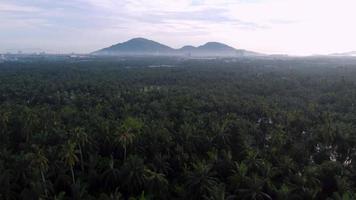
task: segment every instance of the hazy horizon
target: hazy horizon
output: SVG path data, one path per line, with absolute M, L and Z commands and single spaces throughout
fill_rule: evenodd
M 20 50 L 26 52 L 34 52 L 45 51 L 49 53 L 87 53 L 138 37 L 142 37 L 156 41 L 174 48 L 179 48 L 185 45 L 191 45 L 198 46 L 211 41 L 221 42 L 238 49 L 244 49 L 262 53 L 300 55 L 325 54 L 354 51 L 356 50 L 356 28 L 353 24 L 356 17 L 356 12 L 353 11 L 356 6 L 356 2 L 351 0 L 188 0 L 175 1 L 171 0 L 73 0 L 54 1 L 46 0 L 39 0 L 35 2 L 29 2 L 25 0 L 1 0 L 0 5 L 0 53 Z

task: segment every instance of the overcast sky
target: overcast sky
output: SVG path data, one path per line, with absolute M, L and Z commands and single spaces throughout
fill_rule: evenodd
M 320 54 L 351 51 L 356 50 L 356 0 L 351 0 L 0 0 L 0 52 L 4 52 L 16 50 L 31 51 L 41 51 L 67 53 L 73 52 L 86 53 L 117 43 L 122 42 L 134 37 L 145 37 L 168 45 L 175 48 L 181 47 L 188 44 L 199 45 L 209 41 L 217 41 L 225 43 L 237 48 L 252 50 L 265 53 L 284 53 L 297 55 Z

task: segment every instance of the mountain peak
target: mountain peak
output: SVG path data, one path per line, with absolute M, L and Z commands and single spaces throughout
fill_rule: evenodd
M 161 55 L 180 56 L 184 55 L 197 56 L 236 56 L 251 55 L 249 56 L 257 55 L 257 53 L 245 51 L 246 50 L 238 50 L 232 47 L 222 43 L 216 42 L 209 42 L 203 45 L 196 47 L 189 45 L 183 47 L 179 49 L 174 49 L 166 45 L 144 38 L 138 37 L 129 40 L 125 42 L 116 44 L 98 51 L 94 52 L 94 54 L 99 55 Z
M 184 46 L 178 50 L 185 50 L 183 51 L 189 50 L 193 50 L 197 48 L 191 45 L 187 45 L 185 46 Z
M 232 47 L 222 43 L 216 42 L 207 42 L 207 43 L 203 45 L 198 47 L 199 48 L 207 50 L 223 50 L 228 51 L 237 50 Z
M 134 38 L 122 43 L 119 43 L 103 49 L 96 52 L 94 53 L 97 54 L 107 54 L 112 55 L 121 54 L 130 55 L 151 54 L 165 54 L 163 53 L 174 51 L 172 48 L 160 43 L 144 38 L 143 38 L 137 37 L 139 38 Z
M 229 46 L 219 42 L 206 42 L 208 43 L 204 44 L 205 46 L 209 45 L 207 46 L 212 45 L 218 45 Z
M 133 38 L 127 41 L 128 42 L 154 42 L 154 41 L 141 37 L 135 37 L 137 38 Z

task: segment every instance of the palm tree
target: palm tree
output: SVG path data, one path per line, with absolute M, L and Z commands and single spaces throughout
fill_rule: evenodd
M 352 192 L 346 192 L 341 194 L 337 192 L 338 193 L 334 193 L 333 195 L 333 199 L 336 200 L 352 200 L 356 198 L 356 194 Z
M 54 200 L 64 200 L 65 198 L 65 192 L 60 192 L 60 193 L 55 195 L 54 198 Z
M 117 137 L 116 136 L 116 141 L 123 147 L 124 151 L 124 159 L 126 162 L 127 154 L 127 147 L 131 144 L 132 144 L 136 135 L 134 134 L 137 133 L 142 127 L 142 123 L 137 119 L 130 117 L 126 119 L 125 119 L 120 128 L 120 130 Z
M 270 195 L 269 195 L 263 191 L 265 183 L 265 182 L 257 177 L 257 175 L 252 176 L 254 177 L 248 179 L 247 184 L 247 188 L 245 189 L 239 189 L 239 192 L 243 198 L 244 199 L 258 200 L 262 200 L 266 199 L 270 200 L 272 199 Z
M 6 130 L 8 126 L 8 124 L 10 120 L 10 113 L 8 112 L 2 112 L 0 115 L 0 127 L 3 134 Z
M 150 198 L 145 195 L 145 191 L 142 191 L 140 195 L 136 197 L 131 197 L 127 200 L 148 200 L 152 198 Z
M 172 170 L 169 163 L 166 161 L 168 160 L 167 156 L 163 155 L 160 153 L 158 154 L 156 154 L 152 160 L 152 162 L 149 166 L 155 171 L 160 173 L 167 174 Z
M 262 167 L 263 169 L 263 164 L 264 160 L 262 159 L 261 158 L 260 154 L 257 149 L 248 149 L 247 152 L 247 156 L 245 162 L 249 169 L 251 169 L 253 171 L 259 171 Z
M 89 143 L 88 135 L 87 134 L 84 129 L 85 128 L 81 128 L 77 127 L 74 131 L 74 141 L 78 144 L 80 160 L 81 168 L 82 171 L 84 171 L 84 167 L 83 150 L 83 146 Z
M 205 196 L 204 199 L 209 200 L 231 200 L 236 199 L 236 196 L 232 195 L 229 195 L 229 197 L 226 193 L 226 188 L 224 184 L 220 184 L 216 187 L 215 188 L 213 192 L 212 192 L 210 196 Z
M 284 184 L 278 189 L 274 189 L 276 190 L 276 194 L 279 200 L 280 199 L 288 199 L 288 197 L 291 198 L 292 189 L 285 184 Z
M 110 200 L 119 200 L 123 199 L 122 195 L 118 189 L 117 187 L 115 190 L 115 191 L 110 194 Z
M 42 182 L 42 186 L 45 193 L 45 196 L 48 197 L 47 183 L 46 182 L 45 173 L 47 172 L 48 168 L 48 160 L 44 154 L 43 150 L 36 146 L 34 146 L 34 152 L 32 153 L 27 154 L 26 157 L 28 157 L 29 160 L 31 160 L 30 165 L 35 169 L 37 169 L 40 174 Z
M 229 145 L 230 141 L 230 136 L 231 136 L 227 131 L 231 122 L 230 115 L 228 115 L 223 121 L 220 125 L 215 125 L 217 126 L 213 128 L 215 129 L 214 131 L 216 134 L 213 139 L 214 142 L 219 145 L 220 143 L 221 147 L 225 147 Z
M 107 188 L 109 188 L 114 189 L 118 187 L 120 177 L 120 173 L 119 169 L 115 168 L 114 163 L 115 162 L 113 157 L 112 155 L 109 164 L 109 169 L 105 170 L 102 175 L 102 180 L 104 181 L 106 189 Z
M 121 178 L 123 181 L 123 185 L 127 190 L 129 193 L 142 191 L 145 181 L 145 167 L 143 159 L 137 156 L 130 156 L 127 161 L 122 167 L 121 172 Z
M 145 177 L 147 184 L 149 190 L 154 194 L 156 194 L 156 198 L 160 198 L 162 199 L 165 194 L 166 194 L 168 186 L 168 181 L 166 178 L 165 174 L 153 171 L 149 170 L 151 169 L 146 168 L 145 171 Z
M 26 142 L 30 142 L 28 141 L 30 140 L 32 135 L 31 134 L 32 130 L 34 127 L 38 122 L 38 117 L 35 113 L 34 111 L 27 107 L 23 110 L 25 110 L 24 122 L 24 126 L 23 126 L 25 134 L 25 138 Z
M 81 183 L 80 179 L 79 181 L 78 181 L 74 184 L 71 185 L 71 193 L 72 199 L 87 199 L 88 193 L 87 189 L 87 185 L 85 183 Z
M 76 143 L 72 142 L 73 141 L 68 141 L 63 147 L 63 158 L 62 158 L 65 164 L 70 168 L 72 177 L 73 184 L 75 184 L 75 178 L 74 169 L 73 169 L 75 165 L 78 161 L 78 158 L 75 151 Z
M 127 149 L 128 145 L 132 144 L 135 137 L 136 136 L 132 133 L 128 132 L 124 132 L 120 134 L 119 135 L 117 139 L 117 142 L 123 147 L 124 151 L 124 159 L 126 162 L 127 154 Z M 129 129 L 128 131 L 130 131 Z
M 17 193 L 15 192 L 17 187 L 19 187 L 19 185 L 15 182 L 16 172 L 15 170 L 11 169 L 4 169 L 6 170 L 1 169 L 0 172 L 0 186 L 1 184 L 0 191 L 0 199 L 6 199 L 4 200 L 11 199 L 17 199 Z
M 211 193 L 214 189 L 217 184 L 217 179 L 213 176 L 215 175 L 213 171 L 212 172 L 212 167 L 211 165 L 200 162 L 199 162 L 193 165 L 193 171 L 191 171 L 187 172 L 186 191 L 187 191 L 186 196 L 187 198 L 192 199 L 199 199 L 205 196 L 210 196 Z
M 6 134 L 10 120 L 10 113 L 5 111 L 0 111 L 0 141 L 4 142 L 3 143 L 3 144 L 7 143 L 8 139 L 9 139 L 9 135 Z
M 248 169 L 247 165 L 243 163 L 239 163 L 235 162 L 234 164 L 234 168 L 232 170 L 232 174 L 229 178 L 229 179 L 233 186 L 234 187 L 237 189 L 246 182 Z

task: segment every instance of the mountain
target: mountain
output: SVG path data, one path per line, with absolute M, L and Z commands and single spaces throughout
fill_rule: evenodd
M 234 48 L 222 43 L 214 42 L 209 42 L 201 46 L 197 47 L 198 50 L 205 51 L 233 51 L 237 50 L 235 49 Z
M 209 42 L 203 45 L 202 45 L 190 50 L 190 54 L 193 56 L 233 56 L 231 57 L 238 56 L 261 56 L 261 54 L 254 52 L 241 49 L 236 49 L 232 47 L 222 43 L 216 42 Z
M 192 51 L 196 49 L 196 47 L 189 45 L 187 45 L 179 49 L 177 50 L 179 51 L 183 51 L 181 52 L 188 51 Z
M 150 40 L 143 38 L 135 38 L 126 42 L 120 43 L 97 51 L 92 54 L 97 55 L 159 55 L 182 56 L 199 56 L 197 57 L 206 56 L 257 56 L 262 55 L 257 53 L 240 49 L 236 49 L 232 47 L 222 43 L 214 42 L 209 42 L 203 45 L 196 47 L 189 45 L 183 47 L 179 49 L 174 49 L 166 45 Z
M 191 46 L 185 46 L 182 48 L 177 51 L 179 51 L 184 54 L 186 55 L 195 56 L 235 56 L 237 52 L 237 50 L 232 47 L 229 46 L 221 43 L 215 42 L 209 42 L 205 44 L 197 47 Z
M 154 41 L 143 38 L 135 38 L 128 41 L 111 46 L 107 48 L 102 49 L 98 51 L 94 52 L 94 54 L 101 55 L 117 55 L 115 54 L 121 55 L 119 54 L 126 55 L 139 55 L 144 54 L 142 55 L 151 54 L 163 54 L 172 53 L 175 51 L 172 48 Z
M 356 56 L 356 51 L 352 51 L 350 52 L 338 53 L 330 54 L 330 56 L 339 56 L 352 57 Z

